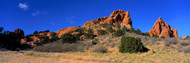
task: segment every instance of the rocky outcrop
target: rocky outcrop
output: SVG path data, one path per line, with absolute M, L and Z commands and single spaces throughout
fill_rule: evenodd
M 50 32 L 42 32 L 37 35 L 44 36 L 48 36 L 49 37 L 50 36 Z
M 107 24 L 112 23 L 121 23 L 119 24 L 124 23 L 127 28 L 131 29 L 132 27 L 132 20 L 131 19 L 128 11 L 126 12 L 122 10 L 117 10 L 113 12 L 112 12 L 110 16 L 109 17 L 105 17 L 99 18 L 96 20 L 89 21 L 85 23 L 82 27 L 88 27 L 92 25 L 101 24 L 102 24 L 109 23 Z
M 24 31 L 20 29 L 16 29 L 14 32 L 20 39 L 24 37 Z
M 157 35 L 159 37 L 163 37 L 167 38 L 174 37 L 178 38 L 177 30 L 173 28 L 171 28 L 169 24 L 163 21 L 161 17 L 160 16 L 156 22 L 155 22 L 153 27 L 149 32 L 150 37 L 154 36 L 152 35 Z
M 181 36 L 180 39 L 187 39 L 189 37 L 187 36 Z
M 72 26 L 68 28 L 64 28 L 60 30 L 55 32 L 59 37 L 64 34 L 67 33 L 72 33 L 78 28 L 76 27 L 72 27 Z
M 173 32 L 173 36 L 177 38 L 180 38 L 178 36 L 177 29 L 172 28 L 171 31 Z

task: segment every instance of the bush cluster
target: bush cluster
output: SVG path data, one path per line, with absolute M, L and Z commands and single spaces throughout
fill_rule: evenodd
M 50 43 L 52 41 L 48 38 L 50 37 L 44 36 L 39 37 L 40 39 L 41 40 L 34 43 L 38 46 L 41 46 L 45 44 Z
M 118 36 L 119 37 L 125 34 L 125 32 L 120 29 L 113 33 L 114 36 Z
M 119 28 L 120 30 L 121 27 L 119 23 L 116 24 L 117 28 Z
M 57 34 L 55 32 L 51 32 L 50 35 L 50 40 L 51 42 L 56 41 L 59 39 Z
M 111 26 L 112 28 L 113 24 L 109 23 L 111 24 L 105 23 L 103 24 L 99 25 L 105 28 L 109 26 Z
M 10 50 L 18 50 L 16 51 L 23 49 L 21 50 L 25 49 L 29 49 L 32 47 L 30 45 L 26 44 L 21 44 L 20 41 L 23 37 L 21 34 L 16 34 L 13 32 L 7 31 L 3 31 L 5 32 L 1 33 L 3 30 L 5 28 L 1 27 L 0 28 L 0 48 L 4 48 Z
M 93 34 L 93 30 L 92 29 L 88 29 L 86 34 L 85 32 L 84 35 L 87 39 L 88 38 L 92 39 L 96 36 Z
M 98 40 L 96 39 L 91 42 L 92 45 L 96 45 L 98 42 Z
M 136 29 L 132 29 L 135 31 L 131 31 L 133 32 L 140 35 L 149 36 L 149 33 L 147 32 L 145 33 L 143 32 L 139 29 L 135 30 Z
M 157 35 L 153 35 L 152 37 L 157 38 L 158 36 Z
M 125 25 L 122 29 L 122 31 L 126 32 L 135 33 L 140 35 L 149 36 L 149 33 L 147 32 L 145 33 L 143 32 L 139 29 L 135 30 L 134 28 L 130 29 L 128 29 Z
M 113 30 L 112 26 L 108 26 L 106 27 L 107 31 L 109 31 L 111 33 L 115 31 Z
M 130 28 L 129 30 L 125 25 L 122 29 L 122 31 L 129 32 L 130 32 Z
M 98 29 L 98 34 L 101 35 L 103 35 L 107 33 L 105 30 L 100 29 L 99 31 Z
M 79 32 L 81 35 L 84 34 L 85 28 L 79 28 L 75 30 L 75 32 Z
M 129 36 L 125 37 L 123 36 L 121 39 L 121 44 L 119 48 L 119 52 L 124 53 L 131 53 L 144 52 L 148 52 L 146 51 L 150 50 L 145 47 L 144 46 L 142 43 L 140 38 L 130 37 Z
M 65 33 L 64 36 L 63 34 L 61 38 L 63 43 L 75 43 L 76 41 L 76 37 L 70 33 Z

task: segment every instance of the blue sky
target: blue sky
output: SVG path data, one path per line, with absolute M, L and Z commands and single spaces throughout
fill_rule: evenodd
M 172 28 L 176 28 L 178 31 L 179 36 L 188 35 L 190 35 L 189 22 L 190 24 L 190 1 L 186 0 L 0 0 L 0 27 L 4 27 L 4 30 L 14 31 L 15 29 L 20 28 L 25 31 L 25 35 L 30 34 L 32 34 L 35 30 L 40 31 L 49 30 L 52 32 L 57 31 L 62 28 L 66 28 L 72 26 L 77 26 L 75 27 L 81 26 L 86 22 L 95 19 L 106 16 L 107 17 L 115 10 L 121 9 L 125 11 L 129 11 L 132 19 L 133 25 L 133 26 L 136 30 L 138 28 L 144 32 L 148 32 L 152 28 L 155 21 L 161 16 L 164 21 L 169 23 Z

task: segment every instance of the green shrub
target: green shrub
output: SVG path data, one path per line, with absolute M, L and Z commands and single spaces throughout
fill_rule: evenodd
M 91 35 L 90 38 L 90 39 L 94 39 L 95 35 Z
M 86 34 L 85 32 L 84 35 L 87 39 L 88 38 L 92 39 L 96 36 L 93 34 L 93 30 L 92 29 L 88 29 Z
M 63 35 L 62 36 L 61 38 L 63 43 L 72 43 L 76 42 L 76 37 L 70 33 L 67 33 Z
M 163 37 L 162 35 L 161 38 L 165 39 L 164 35 Z
M 109 31 L 111 33 L 115 31 L 113 30 L 112 26 L 108 26 L 106 27 L 107 31 Z
M 98 40 L 96 39 L 91 42 L 92 45 L 96 45 L 98 42 Z
M 135 33 L 135 29 L 133 27 L 130 31 L 131 33 Z
M 104 27 L 104 28 L 110 25 L 108 23 L 104 23 L 104 24 L 99 25 L 103 27 Z
M 146 52 L 149 50 L 145 47 L 144 46 L 141 42 L 141 39 L 140 38 L 130 37 L 129 36 L 125 37 L 123 36 L 121 39 L 121 43 L 119 48 L 119 52 L 124 53 L 133 53 L 142 52 Z
M 145 32 L 147 33 L 142 33 L 142 35 L 147 36 L 149 36 L 149 32 Z
M 157 38 L 158 36 L 157 35 L 153 35 L 152 37 Z
M 134 32 L 137 34 L 142 35 L 142 33 L 140 29 L 138 29 Z
M 85 28 L 79 28 L 74 31 L 76 32 L 80 32 L 78 33 L 83 34 L 85 30 Z
M 79 32 L 75 34 L 73 34 L 76 39 L 76 40 L 80 40 L 80 36 L 83 34 Z
M 118 36 L 119 37 L 125 34 L 125 32 L 119 29 L 119 31 L 118 29 L 115 33 L 114 31 L 114 36 Z
M 98 34 L 101 35 L 103 35 L 107 33 L 105 30 L 100 29 L 99 31 L 98 29 Z
M 38 46 L 41 46 L 45 44 L 50 43 L 52 41 L 48 38 L 50 37 L 45 36 L 41 36 L 40 38 L 39 36 L 40 41 L 34 43 Z
M 109 25 L 113 25 L 113 22 L 110 22 Z
M 93 34 L 93 30 L 92 29 L 88 29 L 87 32 Z
M 117 23 L 116 25 L 120 30 L 121 27 L 119 23 Z
M 131 30 L 129 29 L 125 26 L 122 28 L 122 32 L 123 31 L 129 32 Z
M 83 35 L 87 38 L 88 38 L 92 39 L 96 36 L 90 33 L 86 33 Z
M 98 42 L 92 41 L 92 45 L 96 45 L 97 43 Z
M 50 39 L 51 42 L 56 41 L 59 39 L 58 37 L 54 36 L 53 35 Z
M 50 41 L 52 42 L 58 40 L 58 36 L 55 32 L 51 32 L 50 35 Z

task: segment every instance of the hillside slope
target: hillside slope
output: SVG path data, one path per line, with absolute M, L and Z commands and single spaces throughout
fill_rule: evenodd
M 74 52 L 56 53 L 39 52 L 31 51 L 21 51 L 24 53 L 20 53 L 11 51 L 1 51 L 0 56 L 0 61 L 3 61 L 3 63 L 13 63 L 11 62 L 18 63 L 26 63 L 30 62 L 41 63 L 60 63 L 64 62 L 69 63 L 108 63 L 112 62 L 113 63 L 137 63 L 141 62 L 150 63 L 188 63 L 190 59 L 190 53 L 179 52 L 174 46 L 179 45 L 181 44 L 179 43 L 178 43 L 175 45 L 170 44 L 170 46 L 166 46 L 166 45 L 164 42 L 168 39 L 156 38 L 152 38 L 145 36 L 139 35 L 134 33 L 130 33 L 126 32 L 125 36 L 131 36 L 138 37 L 142 39 L 142 42 L 150 51 L 143 53 L 131 53 L 133 54 L 127 53 L 122 53 L 118 52 L 118 45 L 119 47 L 121 37 L 114 37 L 110 34 L 102 35 L 95 38 L 99 42 L 95 45 L 92 45 L 88 47 L 90 48 L 83 51 L 85 52 Z M 95 48 L 99 46 L 103 46 L 109 49 L 107 53 L 98 53 L 91 51 Z M 83 43 L 90 43 L 95 39 L 86 39 L 82 41 L 78 41 L 78 42 Z M 181 40 L 177 42 L 183 41 L 182 39 L 177 39 L 179 40 Z M 185 40 L 188 41 L 190 40 Z M 189 46 L 188 44 L 187 46 Z

